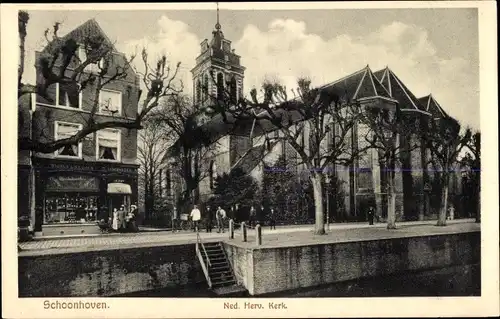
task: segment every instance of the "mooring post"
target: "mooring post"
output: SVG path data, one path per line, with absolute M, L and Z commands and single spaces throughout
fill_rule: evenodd
M 241 223 L 242 231 L 243 242 L 246 242 L 247 240 L 247 228 L 245 222 L 243 222 Z
M 234 223 L 233 219 L 230 219 L 229 222 L 229 237 L 230 239 L 234 239 Z
M 256 228 L 256 243 L 258 246 L 262 245 L 262 229 L 260 225 L 261 224 L 257 224 L 255 230 Z

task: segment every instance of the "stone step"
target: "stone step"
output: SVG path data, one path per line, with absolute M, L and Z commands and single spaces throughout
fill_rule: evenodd
M 225 286 L 214 288 L 213 289 L 214 292 L 219 296 L 225 296 L 230 297 L 228 296 L 238 297 L 242 297 L 247 296 L 248 292 L 245 288 L 239 285 L 228 285 L 230 286 Z
M 233 279 L 229 280 L 223 281 L 218 281 L 212 282 L 212 287 L 216 288 L 219 287 L 233 285 L 237 284 L 235 283 L 237 282 Z

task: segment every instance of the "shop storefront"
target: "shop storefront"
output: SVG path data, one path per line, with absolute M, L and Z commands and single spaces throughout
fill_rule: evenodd
M 127 208 L 137 201 L 137 166 L 112 163 L 77 163 L 69 161 L 52 160 L 38 160 L 35 164 L 35 192 L 37 221 L 43 225 L 35 225 L 41 227 L 44 235 L 55 235 L 93 233 L 99 232 L 97 221 L 102 219 L 108 220 L 114 208 L 119 208 L 122 204 Z

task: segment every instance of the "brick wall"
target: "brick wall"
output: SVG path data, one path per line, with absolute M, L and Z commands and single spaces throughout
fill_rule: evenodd
M 301 288 L 310 287 L 356 279 L 379 276 L 401 274 L 410 271 L 421 271 L 460 265 L 474 264 L 480 262 L 480 236 L 479 232 L 468 233 L 380 240 L 295 247 L 267 248 L 250 250 L 253 261 L 252 274 L 236 272 L 242 282 L 252 283 L 247 288 L 252 295 L 258 295 Z M 243 264 L 248 264 L 249 256 L 234 247 L 230 249 L 226 248 L 228 255 L 232 255 L 233 259 Z
M 205 278 L 195 254 L 195 248 L 193 244 L 158 247 L 151 247 L 115 250 L 109 250 L 37 256 L 22 256 L 18 257 L 19 265 L 19 297 L 25 297 L 110 296 L 135 292 L 166 288 L 174 288 L 204 282 Z

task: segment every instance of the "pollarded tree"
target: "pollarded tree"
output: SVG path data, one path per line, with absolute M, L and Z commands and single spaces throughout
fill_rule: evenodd
M 36 62 L 41 74 L 35 85 L 23 83 L 23 79 L 25 59 L 25 42 L 27 34 L 26 29 L 29 19 L 29 14 L 21 10 L 18 15 L 18 25 L 20 44 L 20 63 L 18 69 L 18 99 L 28 94 L 34 93 L 47 100 L 51 101 L 48 91 L 49 86 L 58 83 L 67 92 L 70 102 L 78 98 L 80 92 L 88 88 L 92 90 L 95 97 L 90 102 L 90 112 L 82 114 L 85 123 L 82 128 L 69 137 L 57 140 L 50 139 L 44 140 L 27 135 L 18 135 L 18 146 L 20 150 L 27 150 L 42 153 L 51 153 L 65 146 L 75 145 L 87 136 L 102 129 L 113 128 L 142 129 L 142 122 L 148 114 L 159 105 L 160 100 L 164 97 L 178 95 L 182 90 L 182 81 L 179 86 L 175 80 L 181 63 L 174 68 L 170 68 L 166 55 L 162 57 L 152 66 L 146 50 L 142 49 L 142 70 L 135 73 L 139 75 L 147 91 L 144 98 L 139 107 L 137 114 L 123 114 L 127 117 L 109 117 L 105 118 L 97 116 L 100 105 L 98 92 L 106 86 L 130 75 L 135 56 L 127 58 L 122 54 L 114 54 L 113 44 L 108 41 L 102 34 L 89 34 L 77 36 L 71 33 L 63 37 L 59 36 L 60 23 L 55 23 L 52 30 L 46 29 L 45 34 L 47 45 Z M 45 127 L 38 128 L 43 131 Z
M 466 146 L 470 151 L 474 157 L 468 162 L 472 172 L 472 178 L 475 185 L 475 196 L 477 206 L 476 209 L 476 222 L 480 222 L 481 206 L 481 199 L 480 195 L 481 191 L 481 134 L 479 131 L 474 133 L 469 141 Z
M 288 144 L 298 155 L 298 164 L 306 169 L 313 188 L 315 211 L 315 234 L 325 234 L 324 221 L 323 188 L 324 175 L 332 164 L 349 165 L 362 153 L 366 151 L 369 147 L 353 149 L 351 141 L 352 130 L 361 116 L 359 104 L 349 100 L 347 91 L 342 93 L 324 88 L 315 89 L 311 88 L 311 81 L 307 79 L 298 79 L 296 90 L 292 90 L 293 97 L 289 98 L 289 93 L 284 86 L 276 82 L 265 82 L 262 87 L 263 98 L 259 100 L 255 88 L 250 93 L 251 99 L 241 99 L 235 103 L 229 98 L 225 99 L 215 98 L 212 112 L 222 115 L 223 120 L 233 118 L 243 125 L 253 122 L 260 133 L 278 132 L 273 136 L 267 136 L 268 140 L 279 139 Z
M 408 119 L 404 117 L 399 107 L 394 104 L 394 108 L 390 109 L 371 107 L 367 107 L 363 113 L 363 117 L 359 124 L 365 128 L 363 136 L 359 137 L 365 139 L 371 148 L 377 150 L 379 162 L 386 177 L 386 182 L 385 189 L 387 196 L 387 229 L 396 229 L 396 193 L 395 180 L 399 165 L 401 156 L 407 156 L 410 151 L 420 147 L 416 144 L 412 145 L 407 145 L 400 140 L 411 140 L 411 136 L 415 133 L 415 128 Z
M 472 135 L 470 129 L 466 129 L 462 134 L 460 123 L 452 117 L 447 116 L 431 121 L 429 129 L 423 133 L 426 145 L 429 149 L 431 154 L 431 159 L 434 165 L 439 168 L 440 172 L 439 177 L 441 186 L 441 192 L 440 207 L 437 226 L 446 226 L 446 218 L 448 206 L 448 197 L 450 176 L 453 170 L 453 166 L 458 160 L 459 155 L 464 147 L 469 143 Z

